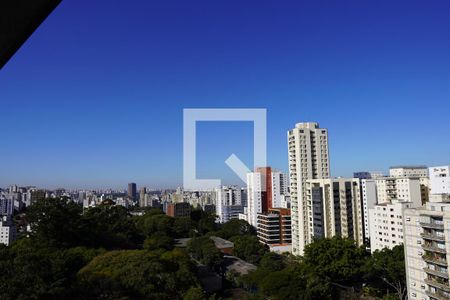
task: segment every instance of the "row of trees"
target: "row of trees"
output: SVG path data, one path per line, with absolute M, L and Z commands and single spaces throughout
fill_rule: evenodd
M 254 292 L 251 298 L 258 299 L 355 299 L 365 296 L 388 299 L 405 299 L 406 293 L 405 272 L 403 246 L 396 246 L 392 250 L 388 249 L 377 251 L 372 255 L 366 251 L 364 247 L 357 247 L 352 240 L 334 237 L 330 239 L 321 239 L 307 246 L 303 257 L 297 257 L 288 255 L 284 256 L 270 253 L 263 256 L 257 270 L 240 278 L 238 283 L 248 290 Z
M 168 217 L 159 210 L 147 210 L 143 216 L 132 216 L 124 207 L 107 204 L 85 210 L 77 204 L 66 198 L 40 200 L 28 209 L 25 215 L 33 231 L 8 247 L 0 246 L 0 299 L 204 299 L 226 297 L 226 293 L 215 295 L 205 295 L 196 273 L 196 263 L 202 263 L 223 276 L 226 287 L 241 288 L 248 299 L 335 299 L 364 294 L 376 297 L 404 297 L 404 283 L 405 279 L 402 246 L 371 255 L 350 240 L 338 238 L 320 240 L 308 246 L 303 257 L 270 253 L 266 247 L 258 242 L 255 230 L 245 221 L 233 220 L 221 226 L 215 223 L 215 217 L 194 209 L 189 217 L 177 218 Z M 217 236 L 230 240 L 234 243 L 233 255 L 258 266 L 257 270 L 243 276 L 236 274 L 225 274 L 223 254 L 214 246 L 211 236 Z M 187 249 L 175 247 L 175 239 L 190 237 Z

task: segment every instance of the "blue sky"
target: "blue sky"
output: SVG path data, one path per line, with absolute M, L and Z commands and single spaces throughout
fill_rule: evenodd
M 71 1 L 65 0 L 49 17 L 0 72 L 1 141 L 0 150 L 0 186 L 11 184 L 77 188 L 115 187 L 124 189 L 130 180 L 151 187 L 174 187 L 182 183 L 182 108 L 267 108 L 268 124 L 268 162 L 272 167 L 287 170 L 286 131 L 300 121 L 316 121 L 329 130 L 332 176 L 349 176 L 356 170 L 386 170 L 390 165 L 409 164 L 441 165 L 450 163 L 450 126 L 448 122 L 450 109 L 450 5 L 448 1 L 297 1 L 287 2 L 269 1 Z M 250 123 L 206 122 L 198 125 L 198 174 L 204 178 L 223 178 L 226 183 L 239 183 L 239 179 L 222 162 L 233 152 L 250 166 L 252 161 L 252 128 Z

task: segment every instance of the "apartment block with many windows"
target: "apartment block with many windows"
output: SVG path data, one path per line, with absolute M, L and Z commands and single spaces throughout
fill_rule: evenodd
M 408 299 L 430 299 L 435 300 L 450 299 L 449 268 L 450 246 L 450 195 L 446 194 L 442 194 L 436 195 L 434 194 L 430 196 L 430 201 L 425 206 L 413 209 L 406 209 L 404 213 L 405 257 L 406 277 L 407 281 Z
M 306 196 L 306 181 L 309 179 L 321 179 L 330 177 L 330 172 L 328 148 L 328 134 L 327 129 L 320 128 L 318 123 L 310 122 L 305 123 L 299 123 L 292 129 L 287 132 L 290 188 L 291 200 L 292 236 L 292 253 L 298 255 L 302 255 L 306 245 L 312 242 L 311 230 L 310 226 L 312 217 L 308 214 L 308 206 L 310 205 Z

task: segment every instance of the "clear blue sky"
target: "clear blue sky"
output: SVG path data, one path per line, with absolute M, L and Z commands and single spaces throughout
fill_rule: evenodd
M 130 180 L 151 187 L 175 187 L 182 182 L 182 108 L 268 108 L 268 161 L 271 166 L 287 171 L 286 131 L 300 121 L 316 121 L 329 130 L 332 176 L 349 176 L 356 170 L 385 170 L 392 165 L 405 164 L 450 165 L 450 22 L 448 1 L 269 1 L 74 1 L 65 0 L 41 26 L 0 72 L 0 171 L 0 187 L 15 183 L 21 185 L 31 184 L 46 187 L 109 187 L 124 188 Z M 250 165 L 252 159 L 252 126 L 245 122 L 234 124 L 220 122 L 198 124 L 198 173 L 203 178 L 224 178 L 226 182 L 240 182 L 222 162 L 233 152 Z

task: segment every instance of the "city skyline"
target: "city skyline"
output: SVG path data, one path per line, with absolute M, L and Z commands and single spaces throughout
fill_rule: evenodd
M 174 188 L 182 185 L 182 112 L 184 108 L 267 108 L 268 166 L 288 172 L 286 132 L 300 122 L 316 122 L 329 130 L 330 176 L 350 177 L 354 171 L 385 171 L 392 165 L 417 165 L 438 166 L 447 164 L 450 128 L 443 123 L 450 108 L 448 83 L 450 66 L 450 26 L 445 13 L 450 4 L 442 3 L 424 7 L 420 1 L 398 2 L 380 1 L 376 3 L 330 4 L 325 8 L 318 4 L 289 4 L 281 6 L 260 3 L 256 6 L 233 3 L 161 5 L 140 3 L 133 7 L 116 5 L 105 11 L 102 4 L 83 2 L 62 2 L 0 72 L 0 105 L 5 112 L 2 116 L 0 158 L 0 186 L 5 187 L 11 184 L 40 186 L 50 188 L 126 188 L 128 181 L 152 188 Z M 248 124 L 206 123 L 199 125 L 199 176 L 206 178 L 222 178 L 225 184 L 245 184 L 222 162 L 233 152 L 252 167 L 252 127 Z

